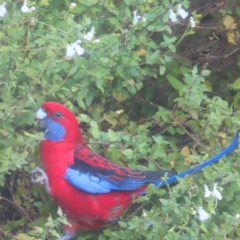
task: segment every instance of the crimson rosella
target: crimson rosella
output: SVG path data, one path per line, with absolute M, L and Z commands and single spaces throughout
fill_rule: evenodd
M 35 173 L 41 173 L 41 180 L 44 181 L 46 189 L 66 215 L 68 220 L 71 225 L 64 225 L 64 235 L 58 240 L 66 240 L 70 239 L 74 236 L 77 229 L 92 229 L 101 227 L 107 222 L 116 221 L 121 214 L 132 204 L 133 199 L 145 193 L 145 191 L 149 183 L 153 183 L 158 187 L 177 181 L 178 177 L 184 177 L 185 175 L 200 171 L 204 167 L 216 161 L 236 147 L 238 143 L 238 136 L 237 134 L 231 144 L 222 152 L 213 158 L 185 172 L 178 174 L 173 170 L 165 171 L 142 171 L 122 166 L 115 164 L 95 153 L 88 147 L 81 134 L 78 123 L 73 113 L 63 105 L 55 102 L 45 102 L 36 113 L 36 119 L 41 128 L 45 130 L 44 137 L 40 144 L 40 160 L 45 168 L 45 172 L 39 168 L 34 169 L 32 172 L 32 182 L 40 182 L 34 178 Z M 167 174 L 169 179 L 164 181 L 160 179 Z

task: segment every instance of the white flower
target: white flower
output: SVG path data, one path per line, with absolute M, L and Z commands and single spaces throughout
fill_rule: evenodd
M 94 33 L 94 27 L 92 27 L 90 31 L 91 32 L 89 32 L 83 36 L 84 39 L 90 41 L 91 41 L 92 37 L 93 39 Z
M 82 43 L 82 41 L 78 39 L 78 40 L 70 45 L 74 48 L 75 48 L 75 46 Z
M 237 213 L 235 216 L 236 219 L 239 219 L 240 217 L 239 213 L 238 215 Z
M 31 12 L 35 10 L 35 8 L 33 5 L 30 9 L 27 5 L 27 0 L 24 0 L 23 6 L 21 7 L 21 11 L 24 13 Z
M 147 216 L 148 215 L 144 212 L 142 216 L 146 218 Z
M 70 9 L 72 9 L 76 7 L 78 5 L 76 3 L 72 2 L 70 5 Z
M 169 12 L 169 14 L 170 12 L 169 17 L 172 22 L 176 22 L 177 21 L 177 17 L 175 13 L 174 13 L 172 9 L 170 9 Z
M 142 16 L 137 15 L 137 11 L 136 9 L 133 13 L 134 17 L 133 15 L 133 24 L 136 25 L 139 21 L 141 17 Z
M 181 4 L 179 4 L 178 7 L 178 11 L 177 12 L 179 16 L 180 14 L 181 18 L 185 19 L 188 15 L 188 12 L 187 12 L 183 9 Z
M 72 46 L 75 50 L 79 56 L 84 54 L 85 50 L 79 45 L 81 42 L 81 40 L 77 40 L 76 42 L 72 44 Z
M 199 220 L 202 222 L 208 219 L 209 218 L 209 214 L 201 207 L 198 208 Z
M 84 54 L 85 50 L 79 45 L 81 42 L 81 40 L 77 40 L 77 41 L 69 45 L 68 43 L 66 46 L 66 54 L 65 56 L 69 58 L 72 58 L 75 54 L 76 52 L 79 56 Z
M 29 12 L 29 8 L 25 3 L 25 1 L 22 7 L 21 6 L 21 11 L 25 13 Z
M 97 43 L 101 42 L 100 41 L 99 39 L 96 39 L 92 42 Z
M 29 10 L 29 12 L 31 12 L 35 10 L 36 9 L 35 6 L 32 6 Z
M 75 48 L 75 50 L 79 56 L 83 55 L 85 51 L 84 48 L 80 47 L 82 46 L 76 45 Z
M 67 44 L 66 47 L 66 57 L 71 58 L 75 55 L 75 51 L 71 45 Z
M 196 25 L 196 24 L 192 16 L 190 18 L 190 24 L 193 29 Z
M 4 17 L 4 16 L 7 12 L 7 10 L 5 6 L 6 6 L 6 2 L 3 2 L 2 6 L 1 4 L 0 7 L 0 17 Z
M 85 51 L 80 45 L 82 41 L 80 40 L 78 40 L 72 44 L 71 45 L 74 50 L 75 50 L 78 55 L 80 55 L 84 54 Z
M 209 191 L 208 187 L 205 183 L 204 187 L 205 193 L 204 197 L 207 198 L 211 196 L 212 195 L 211 191 Z
M 219 200 L 222 200 L 222 196 L 218 190 L 217 187 L 217 183 L 214 183 L 213 191 L 212 192 L 212 196 Z
M 146 22 L 146 18 L 144 17 L 142 17 L 142 21 L 145 22 Z

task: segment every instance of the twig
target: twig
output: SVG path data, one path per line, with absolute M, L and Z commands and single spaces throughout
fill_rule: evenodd
M 123 221 L 127 221 L 127 220 L 135 215 L 139 210 L 144 208 L 149 202 L 145 202 L 147 203 L 143 203 L 141 206 L 136 209 L 136 211 L 135 211 L 124 219 Z
M 206 152 L 208 152 L 207 148 L 202 144 L 200 143 L 198 139 L 189 132 L 173 115 L 170 115 L 171 119 L 175 121 L 176 122 L 178 126 L 180 126 L 185 133 L 192 139 L 197 143 L 197 145 L 201 146 Z

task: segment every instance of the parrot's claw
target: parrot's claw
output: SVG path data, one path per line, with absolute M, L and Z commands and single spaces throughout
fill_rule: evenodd
M 45 172 L 41 169 L 37 167 L 38 168 L 33 169 L 30 173 L 30 179 L 32 183 L 42 183 L 44 181 L 44 177 L 46 177 L 46 176 Z M 34 173 L 38 173 L 38 175 L 36 174 Z
M 60 237 L 61 238 L 55 239 L 57 240 L 68 240 L 74 237 L 75 235 L 75 233 L 69 234 L 70 233 L 65 233 L 65 234 Z
M 31 182 L 35 184 L 36 183 L 44 184 L 45 186 L 45 188 L 48 194 L 50 192 L 50 188 L 48 178 L 46 174 L 43 170 L 38 167 L 34 169 L 30 172 L 30 178 Z

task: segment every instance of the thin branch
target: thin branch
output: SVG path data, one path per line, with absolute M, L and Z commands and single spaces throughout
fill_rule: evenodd
M 176 122 L 179 127 L 181 127 L 182 130 L 192 139 L 197 143 L 197 145 L 201 146 L 206 152 L 208 152 L 207 148 L 202 144 L 201 144 L 199 140 L 186 129 L 173 115 L 170 115 L 171 119 Z

